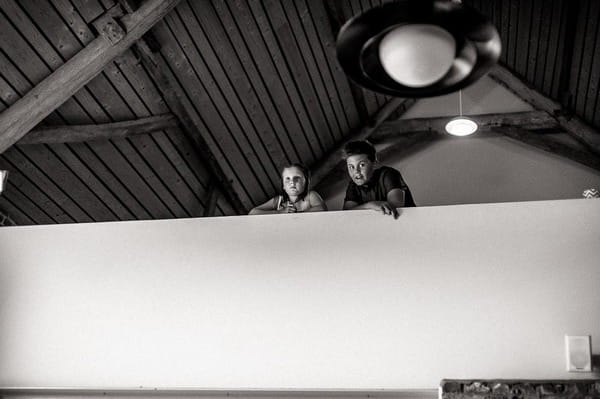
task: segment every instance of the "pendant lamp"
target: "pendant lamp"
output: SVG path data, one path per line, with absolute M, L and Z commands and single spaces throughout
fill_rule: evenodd
M 478 128 L 477 123 L 473 120 L 464 116 L 462 110 L 462 90 L 459 90 L 459 116 L 452 119 L 446 124 L 445 129 L 448 133 L 452 135 L 461 137 L 470 135 L 476 132 Z
M 341 28 L 337 38 L 336 46 L 338 61 L 349 78 L 359 85 L 370 90 L 392 96 L 413 98 L 437 96 L 453 92 L 469 85 L 485 74 L 499 60 L 501 45 L 499 34 L 491 22 L 476 10 L 455 0 L 398 0 L 368 10 L 348 20 Z

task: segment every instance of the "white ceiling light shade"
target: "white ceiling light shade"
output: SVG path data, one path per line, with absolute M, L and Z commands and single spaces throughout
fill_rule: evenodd
M 467 136 L 474 133 L 478 129 L 478 125 L 471 119 L 464 117 L 459 116 L 451 120 L 446 124 L 445 128 L 448 133 L 455 136 Z
M 449 134 L 456 136 L 462 137 L 470 135 L 477 131 L 478 127 L 477 123 L 473 120 L 469 118 L 463 116 L 462 109 L 462 90 L 459 90 L 459 116 L 452 119 L 446 124 L 445 129 Z
M 446 30 L 438 26 L 430 24 L 407 24 L 394 28 L 383 37 L 379 46 L 379 57 L 383 68 L 390 77 L 402 85 L 413 88 L 425 87 L 433 84 L 445 76 L 455 61 L 456 47 L 456 42 L 453 36 Z

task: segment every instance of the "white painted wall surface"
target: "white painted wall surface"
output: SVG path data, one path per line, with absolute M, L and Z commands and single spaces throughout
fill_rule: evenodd
M 564 370 L 564 335 L 592 335 L 594 354 L 600 351 L 600 200 L 575 200 L 434 207 L 406 209 L 398 220 L 365 211 L 46 226 L 0 228 L 0 387 L 177 387 L 243 389 L 405 389 L 436 388 L 441 378 L 590 378 L 599 374 L 567 374 Z

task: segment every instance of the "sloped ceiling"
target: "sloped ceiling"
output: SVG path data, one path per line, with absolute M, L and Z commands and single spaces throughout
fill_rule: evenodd
M 26 137 L 0 155 L 0 169 L 10 170 L 8 186 L 0 198 L 0 209 L 18 224 L 40 224 L 190 217 L 239 214 L 273 195 L 279 186 L 279 169 L 290 162 L 303 162 L 314 169 L 335 153 L 341 143 L 372 125 L 379 111 L 399 100 L 356 88 L 344 75 L 335 59 L 335 34 L 344 20 L 382 1 L 252 0 L 184 0 L 135 45 L 108 64 L 100 74 L 42 121 L 28 136 L 52 127 L 84 126 L 74 130 L 83 131 L 92 124 L 115 130 L 114 123 L 145 123 L 141 133 L 117 138 L 46 144 L 26 144 Z M 597 21 L 600 16 L 600 5 L 596 0 L 464 1 L 488 15 L 499 29 L 504 47 L 500 63 L 528 86 L 558 104 L 555 114 L 565 118 L 575 116 L 588 126 L 600 128 L 600 105 L 597 88 L 600 71 L 600 42 Z M 96 38 L 94 22 L 107 13 L 132 13 L 138 5 L 130 0 L 1 0 L 0 5 L 0 111 L 7 109 Z

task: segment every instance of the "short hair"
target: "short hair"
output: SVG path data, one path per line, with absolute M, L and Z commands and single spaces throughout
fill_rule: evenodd
M 346 144 L 344 148 L 345 158 L 354 155 L 362 154 L 367 155 L 368 159 L 374 162 L 376 159 L 376 151 L 375 147 L 366 141 L 354 141 Z
M 310 189 L 310 171 L 304 164 L 298 163 L 293 163 L 285 166 L 281 169 L 280 176 L 282 175 L 284 170 L 290 168 L 297 168 L 301 171 L 305 178 L 306 182 L 304 189 L 298 196 L 299 200 L 304 200 L 308 194 Z M 283 180 L 282 178 L 281 183 L 281 193 L 284 201 L 288 201 L 289 197 L 285 190 Z

